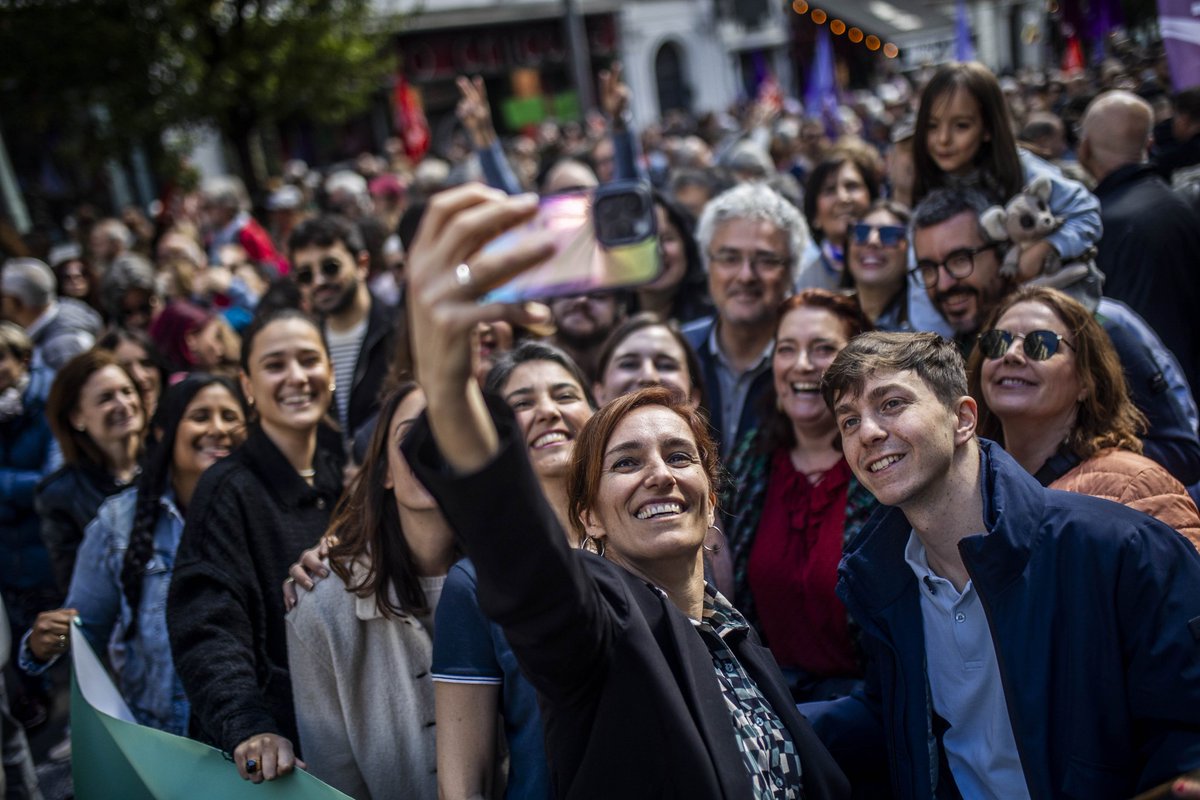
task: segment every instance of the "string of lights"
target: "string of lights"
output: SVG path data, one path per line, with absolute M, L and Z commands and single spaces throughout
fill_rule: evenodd
M 827 12 L 819 8 L 811 8 L 807 0 L 794 0 L 791 7 L 795 13 L 802 16 L 807 14 L 815 25 L 824 25 L 828 20 L 830 32 L 836 36 L 844 35 L 854 44 L 862 44 L 870 51 L 874 52 L 881 51 L 884 56 L 890 59 L 896 58 L 899 54 L 899 47 L 891 42 L 883 43 L 878 36 L 871 34 L 865 34 L 859 27 L 848 27 L 844 21 L 836 18 L 830 20 Z

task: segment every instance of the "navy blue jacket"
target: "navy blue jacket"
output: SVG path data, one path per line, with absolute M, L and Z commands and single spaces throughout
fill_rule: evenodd
M 0 586 L 7 590 L 25 589 L 39 586 L 54 587 L 49 555 L 40 533 L 41 523 L 34 505 L 35 487 L 53 470 L 58 454 L 44 410 L 54 374 L 47 369 L 35 369 L 30 372 L 30 381 L 22 396 L 22 413 L 0 423 Z
M 703 372 L 703 402 L 717 443 L 724 441 L 721 433 L 727 425 L 735 425 L 736 433 L 732 440 L 735 444 L 743 439 L 747 432 L 758 428 L 762 421 L 762 396 L 772 387 L 773 375 L 769 369 L 755 378 L 751 385 L 739 419 L 731 421 L 723 419 L 721 386 L 717 375 L 716 357 L 709 349 L 708 340 L 717 322 L 717 316 L 707 316 L 684 326 L 682 332 L 696 352 Z M 721 452 L 722 459 L 726 459 L 733 454 Z
M 988 533 L 965 538 L 958 547 L 987 614 L 1023 770 L 1032 798 L 1125 798 L 1200 766 L 1200 556 L 1179 534 L 1148 516 L 1098 498 L 1044 489 L 996 444 L 982 439 L 984 517 Z M 911 528 L 901 509 L 883 507 L 847 551 L 840 569 L 838 592 L 864 632 L 863 641 L 875 666 L 860 694 L 802 709 L 850 777 L 877 769 L 885 751 L 894 793 L 901 798 L 933 798 L 937 784 L 939 749 L 933 732 L 918 584 L 903 555 Z

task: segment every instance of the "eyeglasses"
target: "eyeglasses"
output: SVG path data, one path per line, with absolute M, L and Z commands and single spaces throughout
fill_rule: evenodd
M 710 263 L 722 269 L 731 269 L 738 268 L 748 261 L 753 271 L 757 273 L 773 273 L 784 269 L 788 263 L 788 258 L 770 253 L 760 253 L 748 254 L 732 250 L 723 250 L 716 253 L 709 253 Z
M 328 280 L 336 278 L 342 269 L 342 263 L 335 258 L 325 258 L 319 264 L 319 268 L 322 275 Z M 308 285 L 314 282 L 315 274 L 311 266 L 306 265 L 298 268 L 295 272 L 295 280 L 302 285 Z
M 927 289 L 936 286 L 938 279 L 939 269 L 943 268 L 956 280 L 964 279 L 972 273 L 974 266 L 974 258 L 980 253 L 994 249 L 999 246 L 999 242 L 991 242 L 980 247 L 964 248 L 951 252 L 944 261 L 920 260 L 914 268 L 910 270 L 910 274 L 919 275 Z
M 1048 330 L 1035 330 L 1025 334 L 1015 333 L 1001 329 L 992 329 L 979 335 L 978 340 L 981 353 L 987 358 L 993 360 L 1004 357 L 1008 352 L 1013 342 L 1018 339 L 1023 340 L 1023 351 L 1028 358 L 1035 361 L 1043 361 L 1049 359 L 1058 351 L 1060 343 L 1073 347 L 1062 335 Z
M 869 243 L 873 232 L 877 234 L 880 244 L 885 247 L 894 247 L 905 241 L 907 234 L 906 228 L 898 225 L 886 225 L 874 226 L 864 223 L 858 223 L 853 226 L 853 240 L 856 245 L 865 245 Z

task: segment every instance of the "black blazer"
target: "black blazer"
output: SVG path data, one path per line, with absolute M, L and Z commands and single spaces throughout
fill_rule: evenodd
M 479 603 L 486 614 L 502 626 L 525 674 L 538 691 L 555 794 L 564 798 L 721 798 L 743 800 L 752 797 L 752 786 L 738 749 L 731 719 L 715 677 L 711 655 L 691 621 L 657 589 L 613 563 L 585 552 L 570 550 L 557 519 L 543 497 L 527 459 L 526 449 L 508 407 L 491 403 L 501 438 L 501 451 L 491 463 L 473 475 L 457 476 L 446 466 L 423 416 L 404 444 L 406 458 L 440 504 L 477 568 Z M 790 731 L 802 761 L 804 795 L 807 799 L 849 797 L 847 780 L 797 709 L 773 658 L 752 633 L 727 642 Z

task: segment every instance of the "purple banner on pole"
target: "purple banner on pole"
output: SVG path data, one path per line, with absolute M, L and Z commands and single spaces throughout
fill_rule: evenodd
M 1200 3 L 1195 3 L 1190 0 L 1158 0 L 1160 30 L 1168 58 L 1174 89 L 1179 90 L 1200 84 Z

